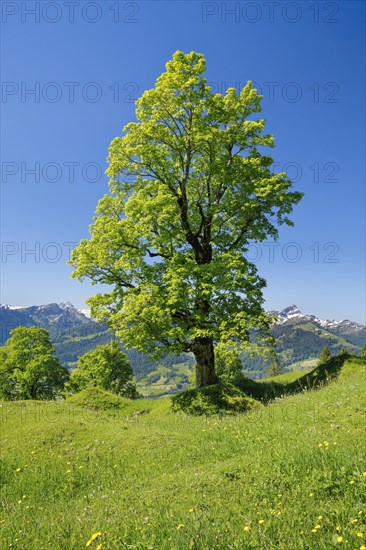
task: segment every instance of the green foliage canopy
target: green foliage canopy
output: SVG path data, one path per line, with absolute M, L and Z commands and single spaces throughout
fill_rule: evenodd
M 120 348 L 117 341 L 113 340 L 108 344 L 103 346 L 99 346 L 80 357 L 78 361 L 78 366 L 72 373 L 70 379 L 70 386 L 73 390 L 80 391 L 86 388 L 94 386 L 125 397 L 136 397 L 137 393 L 136 388 L 132 381 L 133 373 L 130 363 L 126 355 Z
M 322 365 L 324 364 L 332 358 L 332 355 L 327 345 L 322 350 L 318 360 L 318 365 Z
M 57 358 L 53 356 L 54 351 L 47 330 L 35 327 L 18 327 L 11 332 L 11 336 L 7 341 L 4 347 L 0 349 L 0 397 L 7 399 L 54 399 L 63 387 L 69 376 L 67 369 L 61 366 Z
M 173 353 L 194 352 L 197 365 L 197 386 L 218 382 L 214 369 L 214 346 L 219 342 L 229 346 L 235 341 L 248 346 L 251 329 L 257 330 L 257 345 L 261 338 L 266 339 L 270 320 L 263 309 L 262 290 L 266 283 L 246 256 L 250 242 L 278 237 L 278 224 L 293 225 L 288 216 L 303 194 L 290 190 L 291 183 L 286 173 L 272 173 L 272 157 L 261 152 L 264 147 L 274 147 L 273 137 L 264 132 L 265 120 L 251 118 L 261 110 L 260 97 L 249 81 L 239 94 L 231 87 L 225 95 L 213 93 L 204 76 L 206 65 L 204 56 L 194 52 L 187 54 L 178 51 L 167 64 L 166 71 L 157 80 L 155 88 L 146 91 L 136 103 L 136 121 L 124 126 L 124 136 L 113 139 L 109 151 L 110 194 L 100 199 L 89 239 L 83 239 L 72 253 L 73 276 L 81 280 L 86 276 L 94 282 L 111 285 L 111 292 L 97 294 L 88 301 L 94 317 L 109 324 L 127 346 L 158 356 L 167 348 Z
M 276 357 L 275 357 L 272 362 L 266 374 L 267 377 L 274 377 L 279 375 L 283 373 L 283 369 L 278 358 Z
M 228 382 L 232 381 L 235 377 L 241 374 L 243 370 L 243 366 L 240 358 L 240 354 L 237 348 L 233 347 L 229 348 L 219 343 L 216 347 L 215 352 L 215 369 L 218 376 L 220 380 L 224 382 Z

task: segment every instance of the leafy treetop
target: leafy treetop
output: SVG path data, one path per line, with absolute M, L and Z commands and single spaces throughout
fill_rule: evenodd
M 54 399 L 60 392 L 69 376 L 67 369 L 61 366 L 57 358 L 53 356 L 54 351 L 46 329 L 35 327 L 24 327 L 20 326 L 11 331 L 11 336 L 7 341 L 4 347 L 0 349 L 0 395 L 6 399 Z
M 137 397 L 137 392 L 135 386 L 132 381 L 133 373 L 130 363 L 126 355 L 120 348 L 117 341 L 113 340 L 108 344 L 103 346 L 99 346 L 80 357 L 78 361 L 78 366 L 72 373 L 70 379 L 70 389 L 79 391 L 88 387 L 98 387 L 116 394 L 127 397 Z
M 327 345 L 322 350 L 318 360 L 318 365 L 320 365 L 324 364 L 333 357 Z

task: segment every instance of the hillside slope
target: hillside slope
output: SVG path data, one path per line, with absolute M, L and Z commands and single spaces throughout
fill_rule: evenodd
M 106 410 L 76 403 L 3 403 L 1 460 L 3 484 L 1 493 L 3 509 L 2 526 L 4 547 L 19 550 L 82 548 L 95 535 L 90 547 L 95 550 L 99 543 L 104 550 L 135 548 L 159 550 L 225 548 L 260 550 L 274 548 L 282 550 L 326 550 L 343 545 L 354 550 L 365 544 L 366 525 L 365 400 L 365 366 L 351 367 L 346 361 L 336 380 L 319 391 L 309 391 L 281 399 L 250 413 L 234 417 L 191 417 L 170 412 L 170 399 L 144 400 Z

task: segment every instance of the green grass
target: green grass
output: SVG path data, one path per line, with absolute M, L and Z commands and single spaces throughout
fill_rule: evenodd
M 310 369 L 315 368 L 318 362 L 318 357 L 314 358 L 306 359 L 304 360 L 295 362 L 290 365 L 289 365 L 285 368 L 287 368 L 292 371 L 298 371 L 302 372 Z
M 188 387 L 187 381 L 187 377 L 192 376 L 192 368 L 188 365 L 184 363 L 177 364 L 173 364 L 171 368 L 160 365 L 146 376 L 138 380 L 137 384 L 137 388 L 140 394 L 141 394 L 145 397 L 160 397 L 179 392 L 179 387 L 186 388 Z M 157 379 L 155 382 L 151 382 L 150 379 L 152 375 L 156 375 Z
M 347 354 L 340 354 L 332 358 L 326 363 L 315 368 L 305 373 L 297 372 L 293 372 L 257 381 L 251 379 L 241 374 L 237 376 L 233 379 L 233 383 L 242 391 L 253 398 L 261 401 L 267 403 L 275 398 L 298 393 L 305 390 L 314 389 L 318 389 L 331 381 L 365 367 L 365 359 L 359 357 Z
M 298 371 L 292 371 L 294 372 L 289 372 L 281 374 L 277 376 L 270 377 L 257 381 L 260 383 L 265 383 L 271 381 L 283 384 L 287 384 L 296 380 L 304 375 L 304 372 Z
M 74 405 L 85 408 L 87 410 L 118 414 L 122 411 L 127 410 L 139 410 L 140 408 L 141 401 L 135 401 L 112 394 L 102 389 L 95 387 L 91 387 L 83 390 L 78 393 L 71 396 L 66 399 L 66 402 L 72 406 Z
M 171 412 L 171 399 L 144 399 L 132 402 L 101 392 L 77 395 L 65 402 L 4 402 L 1 407 L 2 547 L 20 550 L 78 550 L 84 548 L 93 533 L 102 532 L 88 547 L 95 550 L 100 543 L 103 549 L 205 550 L 212 549 L 285 550 L 347 548 L 357 550 L 366 543 L 365 385 L 365 367 L 361 360 L 350 358 L 343 362 L 335 380 L 317 391 L 304 391 L 272 402 L 248 413 L 235 416 L 196 417 Z M 317 378 L 313 375 L 306 380 L 311 384 Z

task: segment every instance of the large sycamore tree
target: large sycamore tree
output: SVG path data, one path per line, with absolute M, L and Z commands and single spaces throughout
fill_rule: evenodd
M 194 52 L 187 54 L 177 51 L 166 66 L 166 70 L 157 80 L 154 88 L 146 91 L 136 103 L 136 121 L 125 125 L 122 136 L 113 139 L 109 151 L 110 194 L 100 199 L 89 239 L 82 240 L 72 254 L 73 276 L 81 280 L 86 276 L 94 283 L 110 285 L 110 292 L 96 295 L 88 300 L 93 317 L 109 324 L 126 345 L 156 356 L 168 352 L 193 352 L 196 362 L 196 385 L 200 387 L 219 382 L 215 370 L 215 347 L 247 347 L 254 333 L 256 347 L 266 338 L 270 321 L 263 308 L 262 290 L 266 283 L 246 256 L 250 243 L 277 238 L 279 224 L 293 225 L 288 216 L 302 195 L 291 190 L 291 182 L 285 173 L 272 173 L 272 157 L 263 153 L 263 148 L 274 146 L 273 137 L 264 132 L 265 120 L 252 117 L 261 110 L 260 97 L 249 81 L 239 94 L 233 87 L 224 95 L 213 93 L 204 76 L 206 65 L 204 56 Z

